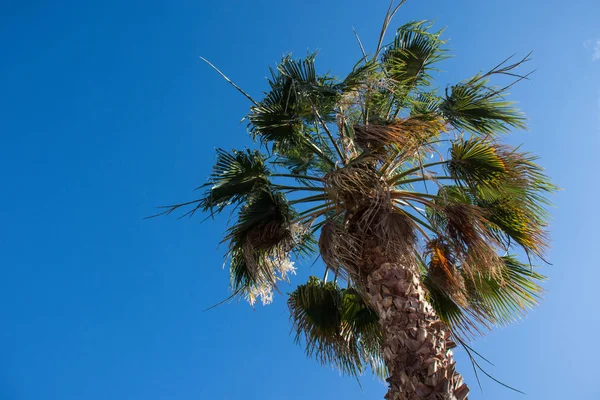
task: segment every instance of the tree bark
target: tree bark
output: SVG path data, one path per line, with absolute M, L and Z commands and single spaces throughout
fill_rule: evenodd
M 378 313 L 383 334 L 383 354 L 389 373 L 389 387 L 385 398 L 389 400 L 418 400 L 422 399 L 449 400 L 463 400 L 467 398 L 469 391 L 460 374 L 455 371 L 455 364 L 451 349 L 456 346 L 450 339 L 450 332 L 442 321 L 437 316 L 427 300 L 416 269 L 407 268 L 394 263 L 385 263 L 370 271 L 366 279 L 367 290 L 371 303 Z

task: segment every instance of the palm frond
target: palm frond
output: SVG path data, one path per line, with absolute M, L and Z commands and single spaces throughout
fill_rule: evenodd
M 482 332 L 482 327 L 488 328 L 486 317 L 479 315 L 471 309 L 467 307 L 462 307 L 444 288 L 439 286 L 435 279 L 432 279 L 429 274 L 425 274 L 421 277 L 421 281 L 427 292 L 427 297 L 430 304 L 431 304 L 439 318 L 450 328 L 453 334 L 461 338 L 469 339 Z
M 300 144 L 303 125 L 302 121 L 292 108 L 294 104 L 283 105 L 285 104 L 262 104 L 252 108 L 248 118 L 251 124 L 250 131 L 255 137 L 259 137 L 264 142 L 273 142 L 278 143 L 280 147 L 291 147 Z
M 500 237 L 504 236 L 512 239 L 526 250 L 540 256 L 547 245 L 545 229 L 547 217 L 545 206 L 550 204 L 546 196 L 557 189 L 548 179 L 540 166 L 535 163 L 536 158 L 527 153 L 521 153 L 507 146 L 479 139 L 454 142 L 451 149 L 451 159 L 447 166 L 451 176 L 455 178 L 458 184 L 465 186 L 479 207 L 483 209 L 488 221 L 493 224 L 492 230 Z
M 528 265 L 518 262 L 515 256 L 510 255 L 501 257 L 502 267 L 497 275 L 482 274 L 474 275 L 463 274 L 466 304 L 459 301 L 432 276 L 431 269 L 425 270 L 422 281 L 428 293 L 429 300 L 437 313 L 459 338 L 468 339 L 476 334 L 480 334 L 496 325 L 504 326 L 516 321 L 537 304 L 543 292 L 539 284 L 545 277 L 531 269 Z
M 436 93 L 432 92 L 426 92 L 422 93 L 419 93 L 416 97 L 412 98 L 406 98 L 409 103 L 410 112 L 411 116 L 438 116 L 439 112 L 439 107 L 441 99 Z
M 484 210 L 475 204 L 470 196 L 458 186 L 442 186 L 439 190 L 437 195 L 426 209 L 426 214 L 439 237 L 431 242 L 427 253 L 433 261 L 440 259 L 433 264 L 438 264 L 444 259 L 457 261 L 449 263 L 459 265 L 461 270 L 469 274 L 495 274 L 500 265 L 500 259 L 497 253 L 502 244 L 489 228 L 490 223 Z
M 282 194 L 268 190 L 257 190 L 248 200 L 239 213 L 236 223 L 229 228 L 225 240 L 229 242 L 231 285 L 235 293 L 244 293 L 252 303 L 259 294 L 268 297 L 278 280 L 286 279 L 287 275 L 294 272 L 293 263 L 290 259 L 290 253 L 295 249 L 302 251 L 306 250 L 303 240 L 308 238 L 303 227 L 292 223 L 297 214 L 289 205 Z
M 306 147 L 300 144 L 301 145 L 289 146 L 274 145 L 274 150 L 276 157 L 274 164 L 286 168 L 291 174 L 302 175 L 317 173 L 325 173 L 331 170 L 332 166 L 321 158 L 316 156 L 313 152 L 307 151 Z
M 478 74 L 469 79 L 450 87 L 440 104 L 439 109 L 449 123 L 457 129 L 463 129 L 477 134 L 492 135 L 508 132 L 512 128 L 522 129 L 526 128 L 524 115 L 514 106 L 514 102 L 506 100 L 508 90 L 515 82 L 505 87 L 499 87 L 489 86 L 489 77 L 498 74 L 517 77 L 517 81 L 528 77 L 516 74 L 512 71 L 528 59 L 526 56 L 523 60 L 511 65 L 507 65 L 503 62 L 485 74 Z
M 271 149 L 274 153 L 284 156 L 297 156 L 301 153 L 311 153 L 332 166 L 336 164 L 331 158 L 332 150 L 327 142 L 321 140 L 319 130 L 314 126 L 321 123 L 326 130 L 326 124 L 334 120 L 332 112 L 341 94 L 335 83 L 333 78 L 327 75 L 317 75 L 314 62 L 316 54 L 312 54 L 303 59 L 294 59 L 289 55 L 283 58 L 269 80 L 270 90 L 259 104 L 252 107 L 248 116 L 250 133 L 264 143 L 272 145 Z M 338 143 L 330 143 L 335 147 Z M 309 156 L 301 156 L 305 159 Z
M 358 338 L 359 351 L 362 357 L 380 379 L 385 379 L 386 375 L 386 368 L 382 358 L 381 349 L 383 339 L 377 313 L 367 305 L 360 293 L 353 286 L 343 290 L 342 301 L 342 334 L 349 340 L 355 340 Z
M 498 151 L 498 147 L 488 141 L 475 138 L 468 140 L 459 140 L 452 143 L 450 154 L 451 158 L 447 166 L 447 168 L 452 176 L 457 180 L 458 184 L 463 182 L 472 187 L 484 185 L 489 187 L 498 185 L 499 181 L 506 177 L 507 171 L 505 163 Z
M 406 24 L 398 29 L 394 40 L 385 51 L 382 58 L 382 63 L 393 86 L 393 90 L 396 96 L 403 100 L 410 90 L 421 85 L 430 85 L 430 72 L 433 64 L 445 58 L 445 51 L 442 47 L 446 42 L 440 38 L 443 31 L 430 32 L 432 24 L 426 21 L 414 21 Z
M 471 308 L 476 309 L 481 313 L 486 315 L 489 322 L 498 325 L 506 325 L 517 320 L 530 309 L 537 304 L 543 291 L 538 283 L 546 278 L 535 271 L 529 266 L 519 262 L 516 257 L 511 255 L 502 257 L 503 265 L 500 276 L 481 275 L 466 279 L 468 296 Z
M 209 178 L 208 182 L 204 185 L 209 187 L 206 191 L 200 203 L 200 205 L 204 211 L 216 209 L 216 211 L 221 211 L 226 205 L 238 203 L 246 199 L 249 194 L 260 187 L 265 187 L 270 182 L 268 181 L 269 171 L 261 152 L 249 150 L 228 152 L 222 149 L 217 149 L 217 161 Z
M 466 305 L 466 300 L 464 292 L 464 281 L 457 261 L 452 251 L 452 247 L 441 238 L 437 237 L 432 239 L 426 244 L 424 258 L 429 260 L 427 268 L 428 277 L 436 288 L 443 291 L 456 303 L 462 306 Z
M 379 71 L 380 65 L 374 60 L 366 60 L 368 61 L 361 60 L 346 77 L 344 80 L 334 86 L 338 90 L 343 93 L 347 93 L 357 89 L 364 85 L 375 77 Z
M 538 255 L 542 255 L 548 244 L 546 228 L 546 223 L 543 216 L 539 215 L 535 210 L 531 210 L 525 201 L 519 198 L 507 196 L 502 198 L 491 201 L 479 200 L 480 207 L 485 210 L 488 219 L 490 223 L 490 229 L 500 240 L 504 242 L 507 248 L 514 242 L 519 245 L 526 251 Z
M 393 146 L 395 150 L 394 154 L 401 154 L 405 157 L 414 156 L 417 151 L 423 150 L 421 147 L 434 138 L 438 137 L 445 129 L 439 120 L 429 119 L 414 116 L 408 118 L 398 119 L 388 124 L 382 125 L 374 124 L 354 126 L 354 135 L 355 141 L 361 148 L 375 152 L 386 146 Z
M 305 343 L 307 355 L 316 358 L 322 365 L 330 365 L 346 374 L 357 376 L 362 373 L 367 365 L 371 366 L 374 371 L 383 372 L 384 368 L 380 353 L 381 349 L 381 334 L 376 313 L 366 306 L 362 299 L 354 289 L 340 289 L 335 282 L 325 283 L 315 277 L 311 277 L 307 283 L 299 286 L 289 297 L 288 302 L 293 326 L 296 333 L 296 341 Z

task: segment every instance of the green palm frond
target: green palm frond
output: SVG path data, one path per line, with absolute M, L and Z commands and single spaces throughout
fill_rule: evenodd
M 397 30 L 395 39 L 384 52 L 382 59 L 383 65 L 389 78 L 393 82 L 395 95 L 402 99 L 414 88 L 421 85 L 429 85 L 431 77 L 429 73 L 433 64 L 445 58 L 445 51 L 442 47 L 446 42 L 440 38 L 443 31 L 429 32 L 432 24 L 426 21 L 414 21 L 404 25 Z
M 281 193 L 261 189 L 254 193 L 240 211 L 236 223 L 228 229 L 228 233 L 225 238 L 229 243 L 231 283 L 234 293 L 250 293 L 254 290 L 271 290 L 277 280 L 286 278 L 287 273 L 292 272 L 289 253 L 296 248 L 303 249 L 303 240 L 306 236 L 302 228 L 292 223 L 297 214 L 288 204 L 285 198 Z
M 318 157 L 312 152 L 308 152 L 302 145 L 291 147 L 284 147 L 276 146 L 274 149 L 277 155 L 276 164 L 288 170 L 291 174 L 302 175 L 310 174 L 314 172 L 326 172 L 330 170 L 331 166 Z
M 451 125 L 458 129 L 469 131 L 477 134 L 494 135 L 507 132 L 512 128 L 522 129 L 526 128 L 524 115 L 514 106 L 514 102 L 506 100 L 510 87 L 519 80 L 527 78 L 527 75 L 521 76 L 512 71 L 528 60 L 528 56 L 522 60 L 510 65 L 506 65 L 506 60 L 485 74 L 479 74 L 449 88 L 439 106 L 440 111 Z M 499 87 L 489 86 L 489 78 L 493 75 L 505 75 L 516 77 L 517 81 L 505 87 Z
M 247 118 L 250 122 L 249 128 L 254 137 L 259 138 L 264 142 L 273 142 L 282 147 L 286 147 L 296 145 L 300 142 L 303 131 L 303 124 L 302 117 L 310 113 L 310 105 L 302 102 L 298 92 L 298 85 L 294 78 L 301 79 L 305 78 L 309 80 L 306 85 L 314 84 L 314 59 L 306 59 L 307 62 L 295 61 L 288 56 L 283 59 L 276 71 L 272 71 L 272 78 L 268 80 L 271 90 L 265 94 L 265 98 L 256 106 L 251 107 L 251 111 Z
M 411 115 L 428 116 L 437 116 L 439 113 L 439 107 L 441 99 L 438 95 L 433 92 L 423 92 L 425 93 L 420 93 L 414 98 L 406 98 L 410 105 L 410 111 Z
M 303 126 L 302 121 L 293 108 L 294 104 L 261 104 L 261 105 L 253 107 L 248 118 L 251 123 L 250 131 L 255 137 L 259 137 L 263 142 L 274 142 L 285 148 L 295 146 L 301 143 L 301 137 Z
M 518 320 L 522 316 L 530 309 L 537 304 L 543 291 L 538 283 L 545 280 L 544 276 L 536 272 L 529 266 L 519 262 L 514 255 L 502 257 L 503 265 L 500 276 L 480 275 L 467 280 L 467 289 L 470 307 L 486 315 L 489 322 L 498 325 L 505 325 Z
M 334 87 L 341 92 L 347 93 L 362 87 L 377 75 L 381 66 L 374 60 L 366 60 L 368 61 L 361 60 L 346 77 L 343 81 L 335 85 Z
M 311 277 L 307 283 L 299 286 L 290 296 L 288 300 L 292 323 L 296 332 L 296 342 L 305 341 L 307 355 L 317 359 L 321 364 L 330 365 L 344 373 L 356 376 L 362 373 L 368 364 L 376 372 L 382 373 L 384 369 L 380 354 L 381 348 L 381 334 L 376 313 L 367 307 L 362 299 L 354 289 L 341 289 L 333 282 L 325 283 L 315 277 Z
M 324 127 L 326 123 L 332 122 L 334 118 L 332 112 L 340 97 L 340 90 L 335 87 L 334 79 L 327 75 L 316 75 L 314 61 L 316 54 L 312 54 L 305 58 L 296 60 L 289 56 L 284 57 L 269 80 L 270 90 L 259 104 L 252 107 L 248 116 L 250 133 L 265 144 L 272 144 L 271 151 L 282 156 L 293 155 L 296 160 L 298 153 L 312 153 L 332 166 L 336 164 L 330 156 L 333 152 L 327 143 L 322 141 L 319 132 L 314 127 L 319 124 Z
M 375 373 L 378 376 L 383 380 L 386 375 L 386 369 L 381 355 L 382 335 L 377 313 L 367 305 L 362 297 L 355 288 L 350 287 L 343 290 L 342 301 L 342 333 L 349 341 L 358 339 L 361 354 L 363 358 Z
M 339 98 L 339 89 L 336 84 L 334 78 L 328 75 L 317 75 L 315 64 L 315 60 L 317 53 L 313 53 L 302 59 L 294 59 L 289 55 L 285 57 L 277 67 L 280 75 L 275 78 L 275 82 L 282 81 L 291 85 L 291 90 L 289 94 L 288 103 L 293 98 L 298 113 L 301 117 L 308 118 L 314 117 L 314 109 L 318 110 L 321 116 L 328 120 L 331 112 L 336 103 Z M 354 80 L 358 78 L 357 74 L 364 75 L 371 67 L 355 69 Z M 355 83 L 349 80 L 348 84 Z
M 298 83 L 305 84 L 317 84 L 317 77 L 315 63 L 316 53 L 312 53 L 303 59 L 294 60 L 290 55 L 285 56 L 277 67 L 277 69 L 281 75 L 289 78 Z
M 481 326 L 487 326 L 486 321 L 484 317 L 476 314 L 472 309 L 462 307 L 444 287 L 440 287 L 428 274 L 422 276 L 421 280 L 427 292 L 428 300 L 441 320 L 451 329 L 454 335 L 465 338 L 471 338 L 476 334 L 481 332 Z
M 508 248 L 512 241 L 520 246 L 526 251 L 540 256 L 548 245 L 547 234 L 545 230 L 546 223 L 545 216 L 540 214 L 533 210 L 528 209 L 526 202 L 522 199 L 508 196 L 503 198 L 492 201 L 479 200 L 479 204 L 486 212 L 487 217 L 490 223 L 490 229 Z
M 250 193 L 261 187 L 266 187 L 269 183 L 268 179 L 269 175 L 269 171 L 266 165 L 265 160 L 260 152 L 251 150 L 226 152 L 224 149 L 217 149 L 217 161 L 207 183 L 203 187 L 209 187 L 206 191 L 200 203 L 200 205 L 204 211 L 211 210 L 221 211 L 226 206 L 230 204 L 236 204 L 245 200 Z
M 479 139 L 454 142 L 451 149 L 451 159 L 447 166 L 451 176 L 467 190 L 491 224 L 491 228 L 497 238 L 510 238 L 527 250 L 540 256 L 547 245 L 546 234 L 544 230 L 548 216 L 545 207 L 550 204 L 546 196 L 556 189 L 545 175 L 542 168 L 535 163 L 535 158 L 527 153 L 521 153 L 506 146 Z
M 471 275 L 463 274 L 465 284 L 463 293 L 467 302 L 463 304 L 433 277 L 430 270 L 425 270 L 422 281 L 428 292 L 429 300 L 439 316 L 453 331 L 457 335 L 466 339 L 476 334 L 480 334 L 496 325 L 504 326 L 519 319 L 530 309 L 537 304 L 543 292 L 539 284 L 546 277 L 534 271 L 528 266 L 517 261 L 516 256 L 503 256 L 502 261 L 502 267 L 499 274 L 494 275 L 486 274 Z
M 497 145 L 485 140 L 474 138 L 469 140 L 459 140 L 452 143 L 450 154 L 451 158 L 447 166 L 451 176 L 455 178 L 458 184 L 464 183 L 473 188 L 482 186 L 491 187 L 495 187 L 506 178 L 507 174 L 506 164 L 499 153 Z

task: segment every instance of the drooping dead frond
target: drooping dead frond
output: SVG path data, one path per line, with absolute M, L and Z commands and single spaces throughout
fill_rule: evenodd
M 329 220 L 322 226 L 319 238 L 319 249 L 321 257 L 326 266 L 334 271 L 337 267 L 338 263 L 337 259 L 335 255 L 335 236 L 336 232 L 335 221 Z
M 384 254 L 391 259 L 401 260 L 407 263 L 408 261 L 412 262 L 414 255 L 416 238 L 414 224 L 406 214 L 393 210 L 381 214 L 374 230 L 374 235 L 381 244 L 380 245 Z
M 494 275 L 500 264 L 500 259 L 497 251 L 501 246 L 494 236 L 490 234 L 486 226 L 487 222 L 481 210 L 477 207 L 464 204 L 455 204 L 443 206 L 443 212 L 446 219 L 445 234 L 448 241 L 453 246 L 453 250 L 461 260 L 462 267 L 467 273 L 471 274 L 475 272 Z
M 268 302 L 277 281 L 286 279 L 295 269 L 289 255 L 294 249 L 302 246 L 306 236 L 306 228 L 293 222 L 297 215 L 280 193 L 276 193 L 261 190 L 255 194 L 241 210 L 237 222 L 230 229 L 226 238 L 229 242 L 229 249 L 228 254 L 230 259 L 231 285 L 235 293 L 243 293 L 252 304 L 258 297 L 262 297 L 263 302 Z
M 348 224 L 347 223 L 330 220 L 323 225 L 319 241 L 319 247 L 321 256 L 327 267 L 343 279 L 348 279 L 348 273 L 352 273 L 360 268 L 360 257 L 356 255 L 361 253 L 361 241 L 359 237 L 347 231 Z
M 335 204 L 340 209 L 344 209 L 349 210 L 358 207 L 374 195 L 372 194 L 379 190 L 381 183 L 373 168 L 366 164 L 360 164 L 362 165 L 350 166 L 332 171 L 326 175 L 324 179 L 327 198 Z
M 466 306 L 465 286 L 463 277 L 449 245 L 439 238 L 435 238 L 427 242 L 425 255 L 429 262 L 427 270 L 433 285 L 448 294 L 456 303 L 462 307 Z
M 395 120 L 388 124 L 384 125 L 371 124 L 367 125 L 354 125 L 355 139 L 356 143 L 364 149 L 374 151 L 385 146 L 393 146 L 408 157 L 413 156 L 415 152 L 422 146 L 438 136 L 445 130 L 443 123 L 438 119 L 431 118 L 425 119 L 414 116 L 407 118 Z

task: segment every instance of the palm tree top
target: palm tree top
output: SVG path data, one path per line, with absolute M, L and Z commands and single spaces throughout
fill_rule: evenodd
M 258 101 L 236 86 L 252 103 L 247 117 L 249 134 L 258 144 L 254 149 L 218 150 L 216 163 L 199 199 L 166 207 L 166 215 L 180 209 L 191 216 L 198 211 L 216 213 L 232 208 L 238 215 L 226 232 L 232 291 L 252 302 L 270 303 L 278 281 L 288 279 L 297 262 L 320 256 L 325 264 L 325 278 L 314 277 L 291 293 L 288 302 L 298 339 L 305 338 L 308 353 L 347 372 L 358 373 L 366 365 L 383 370 L 377 344 L 380 336 L 376 316 L 361 298 L 361 285 L 373 260 L 405 260 L 418 268 L 432 306 L 460 341 L 490 327 L 511 322 L 537 303 L 541 290 L 538 282 L 544 278 L 530 267 L 530 259 L 542 259 L 547 248 L 547 196 L 556 189 L 531 154 L 502 143 L 502 137 L 514 129 L 525 129 L 525 116 L 507 99 L 510 86 L 528 76 L 517 72 L 529 55 L 515 62 L 510 57 L 491 69 L 441 90 L 435 88 L 432 73 L 448 53 L 441 31 L 435 31 L 427 20 L 403 24 L 386 46 L 381 39 L 375 54 L 364 54 L 344 79 L 316 72 L 316 52 L 298 60 L 287 54 L 271 72 L 268 91 Z M 497 75 L 515 78 L 509 86 L 491 86 L 491 82 Z M 515 254 L 526 256 L 522 262 Z

